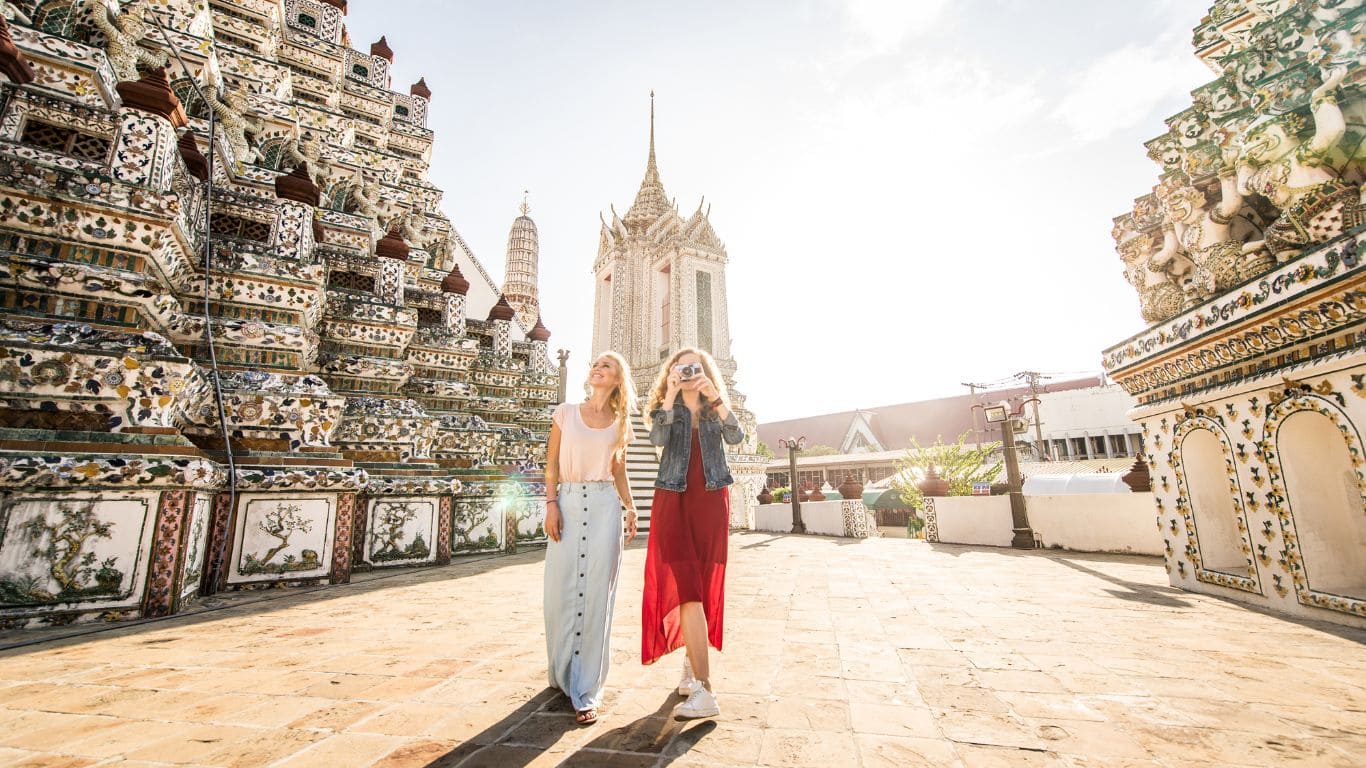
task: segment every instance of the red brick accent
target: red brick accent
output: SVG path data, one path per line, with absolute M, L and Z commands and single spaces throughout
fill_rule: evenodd
M 177 608 L 176 585 L 183 558 L 182 540 L 186 518 L 193 495 L 190 490 L 168 490 L 161 493 L 154 534 L 147 587 L 143 603 L 143 617 L 165 616 L 175 612 Z
M 356 493 L 342 493 L 338 498 L 333 549 L 333 559 L 330 583 L 335 584 L 349 583 L 352 564 L 351 551 L 353 523 L 356 504 Z

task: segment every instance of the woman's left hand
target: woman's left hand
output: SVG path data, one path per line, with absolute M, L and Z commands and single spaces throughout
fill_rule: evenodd
M 709 400 L 714 399 L 718 396 L 718 392 L 714 384 L 704 375 L 699 377 L 697 389 L 702 396 Z
M 626 544 L 628 544 L 637 536 L 637 515 L 634 510 L 627 510 L 626 515 Z

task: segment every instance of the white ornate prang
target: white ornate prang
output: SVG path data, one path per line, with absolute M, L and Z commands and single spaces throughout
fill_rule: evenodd
M 0 116 L 0 180 L 6 190 L 0 233 L 9 254 L 0 269 L 0 399 L 13 439 L 0 452 L 0 483 L 11 503 L 79 495 L 101 502 L 145 496 L 147 533 L 96 581 L 72 581 L 67 587 L 104 591 L 133 577 L 124 560 L 148 567 L 134 578 L 155 600 L 61 600 L 39 607 L 13 605 L 0 590 L 0 627 L 32 622 L 65 623 L 95 612 L 110 619 L 176 612 L 200 590 L 347 581 L 355 554 L 372 566 L 442 563 L 457 551 L 487 550 L 464 526 L 483 503 L 498 519 L 493 548 L 542 541 L 537 505 L 493 506 L 492 497 L 544 493 L 540 472 L 556 385 L 541 341 L 522 340 L 507 322 L 467 321 L 458 275 L 445 281 L 453 263 L 493 291 L 489 275 L 438 208 L 442 192 L 426 179 L 432 139 L 425 98 L 388 91 L 388 64 L 344 46 L 339 8 L 310 0 L 241 0 L 210 5 L 195 0 L 146 0 L 110 17 L 111 3 L 91 4 L 105 26 L 109 52 L 15 22 L 10 33 L 38 76 L 34 86 L 12 90 Z M 114 85 L 153 61 L 128 31 L 144 28 L 148 4 L 206 92 L 204 105 L 177 71 L 170 86 L 190 114 L 189 135 L 181 137 L 162 118 L 121 105 Z M 205 274 L 203 225 L 209 208 L 199 155 L 213 158 L 212 260 Z M 375 255 L 379 225 L 392 226 L 412 249 L 407 260 Z M 300 184 L 282 175 L 302 161 L 325 196 L 320 208 L 300 200 Z M 24 536 L 0 535 L 0 582 L 20 584 L 9 566 Z M 227 439 L 235 450 L 237 495 L 232 498 L 221 456 Z M 424 510 L 420 536 L 408 527 L 406 505 Z M 205 108 L 214 115 L 222 140 L 209 147 Z M 139 42 L 159 46 L 158 31 Z M 344 67 L 366 64 L 366 77 Z
M 120 13 L 111 0 L 98 0 L 85 6 L 93 23 L 104 35 L 106 53 L 116 76 L 122 81 L 134 81 L 139 79 L 139 66 L 151 69 L 164 68 L 168 62 L 166 54 L 149 50 L 140 45 L 140 41 L 152 39 L 153 26 L 143 18 L 144 10 L 138 2 L 128 3 Z
M 521 215 L 516 218 L 509 232 L 505 262 L 505 276 L 501 293 L 516 312 L 516 319 L 523 328 L 531 329 L 539 319 L 540 313 L 537 291 L 539 246 L 536 225 L 530 217 L 528 204 L 524 201 L 521 207 Z
M 1163 170 L 1156 194 L 1139 198 L 1133 211 L 1115 219 L 1115 242 L 1149 328 L 1105 351 L 1102 361 L 1111 377 L 1137 400 L 1133 418 L 1143 427 L 1143 447 L 1169 579 L 1174 586 L 1218 595 L 1302 618 L 1366 627 L 1366 587 L 1361 584 L 1358 543 L 1366 533 L 1360 513 L 1366 493 L 1361 435 L 1366 429 L 1366 349 L 1360 332 L 1366 313 L 1362 297 L 1366 220 L 1360 184 L 1366 173 L 1359 150 L 1364 114 L 1361 43 L 1366 26 L 1366 4 L 1337 0 L 1219 0 L 1195 29 L 1196 54 L 1221 76 L 1193 92 L 1193 105 L 1167 120 L 1168 132 L 1145 145 Z M 927 499 L 927 539 L 937 537 L 932 499 Z

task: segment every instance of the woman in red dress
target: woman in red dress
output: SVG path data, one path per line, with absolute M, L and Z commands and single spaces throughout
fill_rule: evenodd
M 733 483 L 722 443 L 737 444 L 745 437 L 729 406 L 726 390 L 709 353 L 687 347 L 676 353 L 662 371 L 650 395 L 651 443 L 663 448 L 651 511 L 643 601 L 642 662 L 648 665 L 678 648 L 687 646 L 678 692 L 688 698 L 674 709 L 675 717 L 686 719 L 717 716 L 719 707 L 711 689 L 707 644 L 721 651 L 729 522 L 728 486 Z

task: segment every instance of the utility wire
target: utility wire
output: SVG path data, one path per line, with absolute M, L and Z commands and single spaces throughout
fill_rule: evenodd
M 237 477 L 234 451 L 227 421 L 214 336 L 214 321 L 211 310 L 211 296 L 210 285 L 213 262 L 212 219 L 215 163 L 216 115 L 213 105 L 206 97 L 156 13 L 152 13 L 151 17 L 169 50 L 178 62 L 183 73 L 198 97 L 208 108 L 208 133 L 207 178 L 204 183 L 203 239 L 204 245 L 202 295 L 205 345 L 209 354 L 211 378 L 228 471 L 228 517 L 230 521 L 237 499 Z M 225 529 L 217 542 L 215 557 L 217 562 L 223 563 L 227 542 L 231 533 Z

